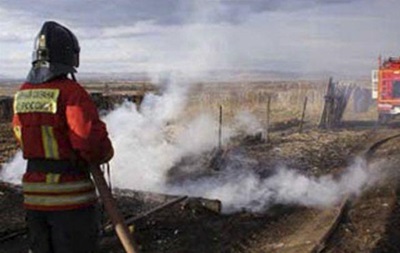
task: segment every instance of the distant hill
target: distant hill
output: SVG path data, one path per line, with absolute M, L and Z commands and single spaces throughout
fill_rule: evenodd
M 2 75 L 0 73 L 0 81 L 3 80 L 7 80 L 11 78 L 6 77 L 8 76 Z
M 11 78 L 6 76 L 0 76 L 0 85 L 7 85 L 20 84 L 24 79 Z
M 322 72 L 312 72 L 280 71 L 258 69 L 248 70 L 241 70 L 221 69 L 219 70 L 215 70 L 192 74 L 192 76 L 188 76 L 185 72 L 176 73 L 172 74 L 168 72 L 161 72 L 157 74 L 153 73 L 139 72 L 113 72 L 109 73 L 91 72 L 78 72 L 76 76 L 78 81 L 87 82 L 97 82 L 101 83 L 124 82 L 126 81 L 133 82 L 154 81 L 159 82 L 167 81 L 169 77 L 174 76 L 182 77 L 184 79 L 193 77 L 195 78 L 190 80 L 198 82 L 205 82 L 209 81 L 213 82 L 234 81 L 257 81 L 306 80 L 315 80 L 328 79 L 332 77 L 337 80 L 346 79 L 358 79 L 361 77 L 348 76 L 338 73 L 328 71 Z M 6 84 L 19 83 L 25 79 L 21 78 L 17 79 L 0 74 L 0 84 Z M 369 78 L 369 76 L 360 78 Z
M 126 80 L 127 81 L 142 81 L 147 80 L 149 79 L 148 74 L 147 74 L 143 72 L 137 72 L 127 73 L 123 72 L 119 73 L 115 72 L 111 73 L 89 72 L 91 73 L 85 72 L 81 73 L 79 73 L 76 75 L 79 80 L 90 81 L 114 81 L 112 80 L 122 81 Z
M 311 79 L 329 78 L 334 73 L 309 73 L 289 72 L 279 71 L 257 70 L 214 70 L 210 71 L 192 74 L 192 76 L 187 76 L 185 72 L 177 73 L 175 71 L 174 75 L 171 75 L 167 72 L 157 74 L 141 72 L 125 73 L 124 72 L 118 73 L 78 73 L 77 76 L 78 80 L 87 81 L 101 81 L 105 82 L 114 81 L 147 81 L 152 80 L 152 77 L 160 77 L 167 80 L 169 76 L 188 77 L 194 77 L 198 81 L 250 81 L 273 80 L 288 80 Z
M 21 83 L 22 80 L 21 79 L 11 78 L 4 76 L 0 76 L 0 85 L 8 85 L 17 83 Z

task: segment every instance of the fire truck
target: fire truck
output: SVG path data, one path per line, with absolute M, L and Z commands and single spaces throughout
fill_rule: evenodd
M 396 58 L 391 57 L 383 60 L 379 56 L 379 68 L 372 71 L 372 98 L 376 100 L 377 104 L 378 118 L 378 122 L 385 123 L 400 113 L 400 57 Z

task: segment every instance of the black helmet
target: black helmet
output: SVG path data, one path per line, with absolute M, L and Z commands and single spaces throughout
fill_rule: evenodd
M 32 56 L 32 67 L 27 77 L 27 81 L 34 84 L 38 84 L 46 82 L 55 78 L 71 74 L 73 79 L 75 80 L 74 74 L 79 64 L 79 55 L 80 49 L 78 41 L 74 34 L 65 27 L 53 21 L 46 21 L 43 25 L 35 40 L 34 49 Z
M 76 37 L 70 30 L 63 26 L 53 21 L 46 21 L 43 25 L 40 31 L 35 40 L 34 47 L 34 51 L 32 57 L 32 64 L 39 62 L 49 62 L 50 64 L 55 63 L 65 65 L 72 67 L 79 67 L 79 55 L 80 49 L 78 41 Z

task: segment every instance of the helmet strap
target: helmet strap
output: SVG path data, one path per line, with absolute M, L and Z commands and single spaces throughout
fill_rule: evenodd
M 77 80 L 74 73 L 70 72 L 72 73 L 70 73 L 73 81 L 77 82 Z

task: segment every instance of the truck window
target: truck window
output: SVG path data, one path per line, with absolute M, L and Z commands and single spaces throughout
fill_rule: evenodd
M 394 80 L 393 83 L 393 97 L 396 98 L 400 98 L 400 80 Z

